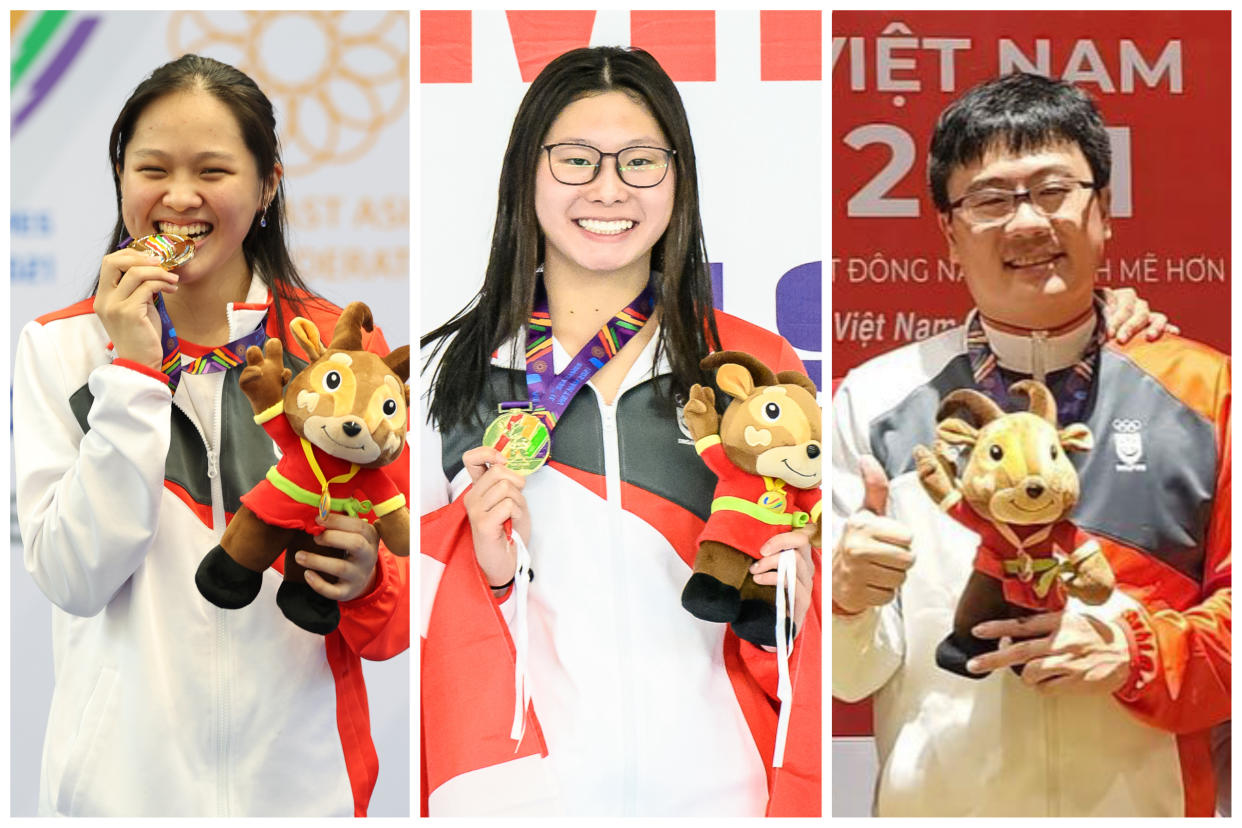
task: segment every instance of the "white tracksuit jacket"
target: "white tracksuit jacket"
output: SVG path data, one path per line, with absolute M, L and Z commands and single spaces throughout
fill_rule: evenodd
M 701 526 L 716 481 L 669 409 L 658 405 L 652 382 L 654 337 L 624 378 L 614 403 L 607 406 L 593 388 L 582 388 L 553 431 L 553 460 L 527 478 L 524 493 L 534 525 L 530 546 L 535 576 L 530 589 L 530 669 L 534 710 L 548 753 L 487 767 L 471 766 L 470 745 L 452 740 L 460 773 L 432 783 L 428 806 L 430 816 L 508 814 L 590 816 L 763 816 L 769 798 L 764 763 L 755 740 L 772 738 L 751 732 L 725 663 L 725 625 L 700 621 L 681 608 L 680 595 L 691 569 L 682 555 L 693 552 L 695 530 L 671 543 L 687 526 Z M 460 462 L 461 453 L 482 443 L 482 429 L 456 428 L 446 437 L 425 425 L 422 452 L 423 514 L 456 500 L 471 480 Z M 440 584 L 446 565 L 430 555 L 424 533 L 421 593 L 424 638 L 434 616 L 448 621 L 454 616 Z M 772 335 L 731 319 L 729 328 L 745 327 L 751 337 L 732 347 L 765 347 L 794 368 L 792 349 Z M 504 396 L 511 345 L 493 358 L 493 394 Z M 480 669 L 513 687 L 511 661 Z M 423 669 L 424 718 L 440 680 Z M 555 343 L 555 370 L 564 370 L 571 356 Z M 512 596 L 500 608 L 512 625 Z M 817 776 L 814 800 L 799 807 L 819 809 Z M 435 754 L 431 773 L 438 774 L 443 759 Z M 774 664 L 774 656 L 757 651 L 758 657 Z M 791 742 L 808 736 L 791 732 Z
M 25 326 L 15 356 L 13 409 L 18 510 L 26 568 L 53 605 L 54 692 L 42 758 L 40 814 L 48 815 L 174 816 L 179 815 L 349 815 L 363 813 L 377 774 L 358 656 L 390 657 L 408 640 L 408 617 L 395 609 L 409 597 L 405 566 L 382 549 L 376 590 L 342 606 L 342 628 L 325 638 L 301 630 L 284 618 L 273 600 L 281 575 L 269 568 L 256 601 L 239 611 L 221 610 L 200 597 L 193 576 L 202 557 L 217 543 L 238 500 L 275 459 L 274 445 L 258 426 L 236 382 L 240 369 L 183 377 L 171 405 L 167 385 L 137 370 L 109 363 L 107 335 L 87 300 Z M 256 277 L 246 304 L 229 307 L 230 339 L 253 330 L 261 318 L 268 291 Z M 328 337 L 334 317 L 320 307 L 315 320 Z

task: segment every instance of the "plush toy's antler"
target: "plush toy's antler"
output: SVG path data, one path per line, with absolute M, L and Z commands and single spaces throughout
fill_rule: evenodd
M 1030 380 L 1022 380 L 1011 386 L 1009 390 L 1012 394 L 1021 393 L 1027 395 L 1030 401 L 1029 411 L 1041 417 L 1055 427 L 1057 423 L 1057 411 L 1055 399 L 1047 387 L 1038 381 Z
M 942 400 L 937 416 L 937 420 L 943 420 L 957 408 L 962 407 L 968 410 L 976 419 L 978 427 L 982 427 L 993 420 L 1003 416 L 1004 412 L 997 404 L 983 394 L 973 389 L 960 389 L 951 393 Z
M 345 309 L 340 316 L 335 327 L 330 347 L 340 350 L 362 350 L 362 330 L 373 331 L 373 321 L 371 311 L 365 303 L 359 302 L 352 302 Z

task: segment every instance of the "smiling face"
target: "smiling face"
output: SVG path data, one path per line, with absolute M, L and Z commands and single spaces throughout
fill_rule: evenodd
M 127 231 L 135 237 L 160 232 L 189 236 L 196 242 L 195 258 L 177 269 L 183 285 L 207 278 L 246 278 L 249 274 L 241 244 L 281 175 L 277 168 L 266 183 L 261 180 L 237 122 L 226 105 L 210 94 L 198 89 L 166 95 L 150 104 L 136 120 L 133 135 L 126 146 L 120 174 L 123 218 Z
M 650 269 L 651 250 L 667 230 L 673 207 L 676 170 L 671 169 L 659 185 L 648 188 L 634 188 L 620 181 L 613 158 L 603 158 L 597 178 L 585 185 L 569 185 L 558 182 L 551 173 L 546 151 L 540 153 L 535 183 L 535 205 L 537 218 L 545 239 L 545 263 L 548 268 L 571 268 L 598 273 L 641 273 L 644 280 Z M 635 146 L 670 148 L 667 138 L 648 109 L 625 93 L 612 91 L 581 98 L 565 107 L 550 127 L 542 143 L 581 143 L 611 153 Z
M 1028 202 L 1020 202 L 1014 215 L 1005 223 L 983 226 L 968 223 L 959 209 L 940 217 L 940 226 L 946 238 L 953 261 L 958 262 L 975 303 L 986 318 L 1027 329 L 1054 329 L 1076 320 L 1090 308 L 1096 272 L 1103 257 L 1105 242 L 1110 236 L 1109 190 L 1082 190 L 1066 200 L 1066 207 L 1052 217 L 1040 216 Z M 979 162 L 953 170 L 946 185 L 951 202 L 980 189 L 1023 191 L 1051 179 L 1092 180 L 1091 168 L 1077 145 L 1060 144 L 1017 156 L 1000 147 L 989 150 Z

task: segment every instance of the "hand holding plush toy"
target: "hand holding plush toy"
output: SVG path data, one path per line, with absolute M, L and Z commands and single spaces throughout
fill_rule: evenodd
M 756 584 L 749 570 L 766 539 L 812 522 L 818 529 L 821 507 L 821 414 L 812 380 L 792 370 L 775 374 L 750 354 L 723 350 L 701 361 L 703 370 L 717 369 L 716 384 L 733 398 L 722 418 L 717 414 L 713 389 L 693 385 L 683 415 L 700 456 L 718 478 L 710 516 L 700 536 L 693 573 L 682 592 L 682 607 L 703 620 L 731 623 L 737 636 L 758 645 L 774 646 L 776 625 L 775 586 Z M 811 544 L 820 544 L 818 530 Z
M 1006 414 L 989 398 L 974 390 L 956 390 L 942 400 L 934 452 L 917 445 L 913 453 L 922 487 L 940 508 L 980 536 L 974 569 L 958 602 L 952 633 L 936 648 L 937 665 L 968 678 L 986 677 L 966 670 L 969 659 L 997 649 L 998 641 L 975 638 L 970 632 L 976 624 L 989 619 L 1014 618 L 1063 609 L 1069 594 L 1088 604 L 1104 604 L 1114 588 L 1114 575 L 1097 542 L 1067 519 L 1079 498 L 1078 476 L 1066 452 L 1090 450 L 1093 436 L 1084 424 L 1073 424 L 1058 430 L 1055 399 L 1044 384 L 1026 379 L 1011 386 L 1010 393 L 1023 393 L 1030 398 L 1030 411 Z M 970 448 L 969 457 L 959 481 L 948 443 Z M 978 423 L 977 427 L 948 414 L 964 407 Z
M 243 504 L 225 530 L 220 543 L 207 554 L 196 573 L 196 583 L 202 595 L 217 606 L 233 610 L 250 604 L 261 588 L 262 574 L 282 552 L 302 550 L 340 559 L 344 550 L 318 544 L 314 538 L 325 529 L 315 519 L 335 511 L 356 517 L 373 514 L 378 535 L 394 555 L 409 555 L 409 513 L 405 498 L 381 467 L 400 457 L 405 442 L 408 406 L 409 347 L 404 345 L 383 358 L 361 348 L 361 331 L 374 328 L 368 306 L 355 301 L 340 316 L 329 348 L 322 344 L 316 326 L 299 316 L 290 323 L 291 331 L 312 360 L 290 383 L 291 370 L 285 367 L 280 339 L 270 338 L 262 351 L 256 346 L 249 347 L 239 383 L 255 411 L 255 419 L 278 444 L 283 456 L 242 500 Z M 275 598 L 283 613 L 298 626 L 321 635 L 331 632 L 339 622 L 338 602 L 318 594 L 305 583 L 305 569 L 287 553 L 284 580 Z

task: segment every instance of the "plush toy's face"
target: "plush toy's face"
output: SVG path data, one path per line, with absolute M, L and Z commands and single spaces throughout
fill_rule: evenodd
M 744 370 L 730 373 L 725 370 L 736 366 L 725 365 L 718 372 L 717 383 L 734 398 L 722 417 L 720 435 L 726 455 L 732 463 L 748 472 L 780 479 L 797 488 L 809 489 L 818 486 L 822 479 L 821 430 L 820 410 L 812 393 L 804 386 L 792 383 L 756 387 Z
M 1021 412 L 1007 415 L 981 428 L 962 477 L 963 496 L 980 513 L 1002 522 L 1023 525 L 1038 525 L 1054 523 L 1071 512 L 1079 497 L 1078 477 L 1061 442 L 1061 437 L 1056 428 L 1037 415 Z
M 1031 400 L 1031 411 L 1006 414 L 986 396 L 971 388 L 955 391 L 942 400 L 940 416 L 944 417 L 958 406 L 965 407 L 981 425 L 977 426 L 955 416 L 942 419 L 937 427 L 937 438 L 947 443 L 970 448 L 970 454 L 959 483 L 964 498 L 981 516 L 1003 523 L 1023 525 L 1046 525 L 1066 517 L 1077 503 L 1079 492 L 1078 476 L 1066 452 L 1091 450 L 1093 440 L 1090 430 L 1083 424 L 1073 424 L 1058 430 L 1056 402 L 1044 384 L 1026 379 L 1010 387 L 1010 394 L 1025 393 Z
M 330 350 L 294 378 L 285 394 L 285 413 L 295 431 L 319 448 L 331 455 L 365 467 L 382 466 L 394 460 L 402 450 L 406 435 L 407 407 L 405 385 L 377 355 L 364 351 Z
M 341 313 L 331 342 L 335 347 L 325 347 L 314 324 L 300 317 L 289 323 L 294 337 L 312 360 L 289 384 L 284 393 L 284 413 L 294 431 L 330 455 L 364 467 L 380 467 L 396 459 L 404 446 L 408 413 L 409 347 L 402 345 L 383 358 L 362 348 L 362 332 L 374 329 L 370 311 L 362 302 L 353 302 Z

